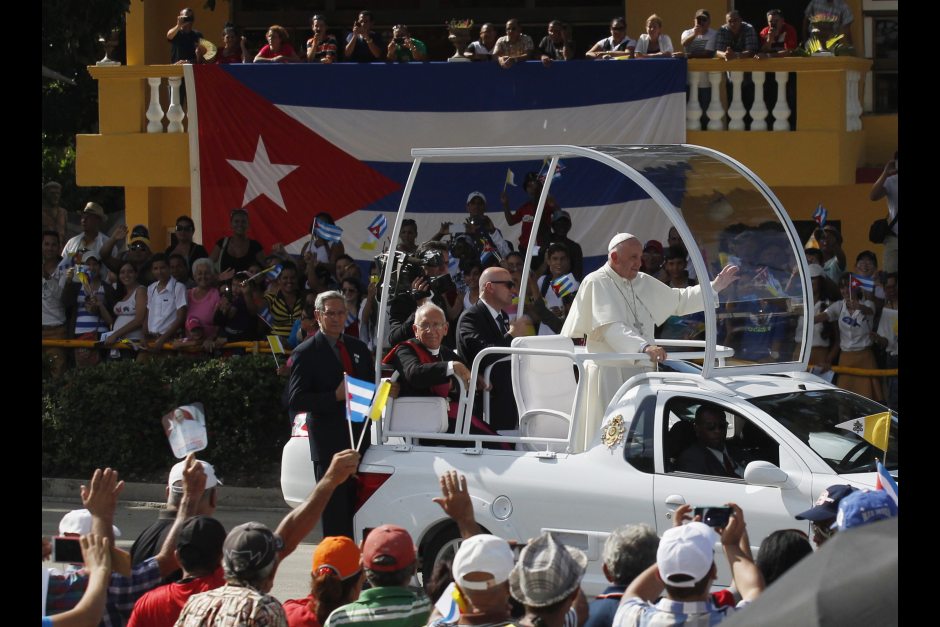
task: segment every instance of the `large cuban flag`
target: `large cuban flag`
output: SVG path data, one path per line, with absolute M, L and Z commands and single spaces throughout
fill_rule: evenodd
M 326 210 L 341 228 L 346 252 L 363 261 L 377 253 L 360 247 L 370 237 L 369 228 L 379 214 L 393 221 L 412 162 L 411 148 L 505 145 L 564 144 L 584 145 L 684 143 L 686 60 L 659 60 L 556 63 L 547 68 L 538 63 L 524 63 L 505 71 L 494 64 L 470 63 L 290 65 L 246 64 L 185 66 L 187 82 L 193 215 L 207 247 L 229 233 L 229 210 L 246 206 L 251 224 L 249 234 L 268 248 L 279 241 L 296 254 L 309 238 L 315 214 Z M 607 168 L 585 160 L 566 158 L 564 174 L 552 182 L 551 194 L 572 217 L 571 238 L 582 243 L 588 267 L 596 267 L 605 254 L 608 236 L 619 230 L 631 230 L 643 238 L 665 239 L 669 224 L 641 189 L 625 180 L 614 182 Z M 484 163 L 429 163 L 422 165 L 407 211 L 418 222 L 419 242 L 429 238 L 445 220 L 461 225 L 469 192 L 480 191 L 487 196 L 487 211 L 506 239 L 518 247 L 519 226 L 507 226 L 499 200 L 508 167 L 520 177 L 543 166 L 540 160 Z M 529 200 L 521 186 L 506 189 L 512 210 Z M 673 182 L 683 180 L 680 171 L 658 173 Z

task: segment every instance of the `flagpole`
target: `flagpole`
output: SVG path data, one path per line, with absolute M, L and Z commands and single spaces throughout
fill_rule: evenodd
M 354 444 L 354 436 L 352 426 L 350 406 L 349 404 L 350 402 L 348 390 L 348 374 L 344 374 L 344 387 L 347 418 L 347 422 L 349 433 L 351 446 L 355 445 Z
M 363 441 L 366 430 L 371 427 L 371 422 L 372 421 L 368 420 L 363 422 L 363 428 L 358 442 L 356 445 L 355 450 L 358 452 L 361 445 Z M 350 424 L 350 430 L 351 428 L 351 422 Z

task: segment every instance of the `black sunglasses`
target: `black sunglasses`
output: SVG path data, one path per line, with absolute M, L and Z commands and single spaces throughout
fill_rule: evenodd
M 506 285 L 511 289 L 512 289 L 516 286 L 515 281 L 511 280 L 497 280 L 493 281 L 490 281 L 490 283 L 495 284 L 501 284 Z

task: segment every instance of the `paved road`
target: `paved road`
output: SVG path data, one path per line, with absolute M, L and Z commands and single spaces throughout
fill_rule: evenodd
M 311 558 L 315 547 L 322 537 L 322 530 L 319 524 L 314 530 L 279 567 L 272 594 L 281 601 L 306 596 L 309 591 Z M 118 546 L 128 550 L 138 534 L 156 518 L 158 510 L 154 504 L 135 501 L 126 501 L 119 503 L 114 522 L 121 531 L 121 537 L 117 539 Z M 262 522 L 274 530 L 288 510 L 286 504 L 282 507 L 260 507 L 253 509 L 243 509 L 220 506 L 214 515 L 228 530 L 241 523 L 252 520 Z M 44 496 L 42 500 L 42 536 L 52 536 L 56 534 L 59 520 L 69 510 L 81 507 L 80 500 Z

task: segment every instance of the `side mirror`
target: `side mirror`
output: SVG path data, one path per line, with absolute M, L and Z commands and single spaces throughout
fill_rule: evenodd
M 758 460 L 748 464 L 744 473 L 744 479 L 748 484 L 772 487 L 784 487 L 787 483 L 789 479 L 789 475 L 777 466 L 769 462 Z

